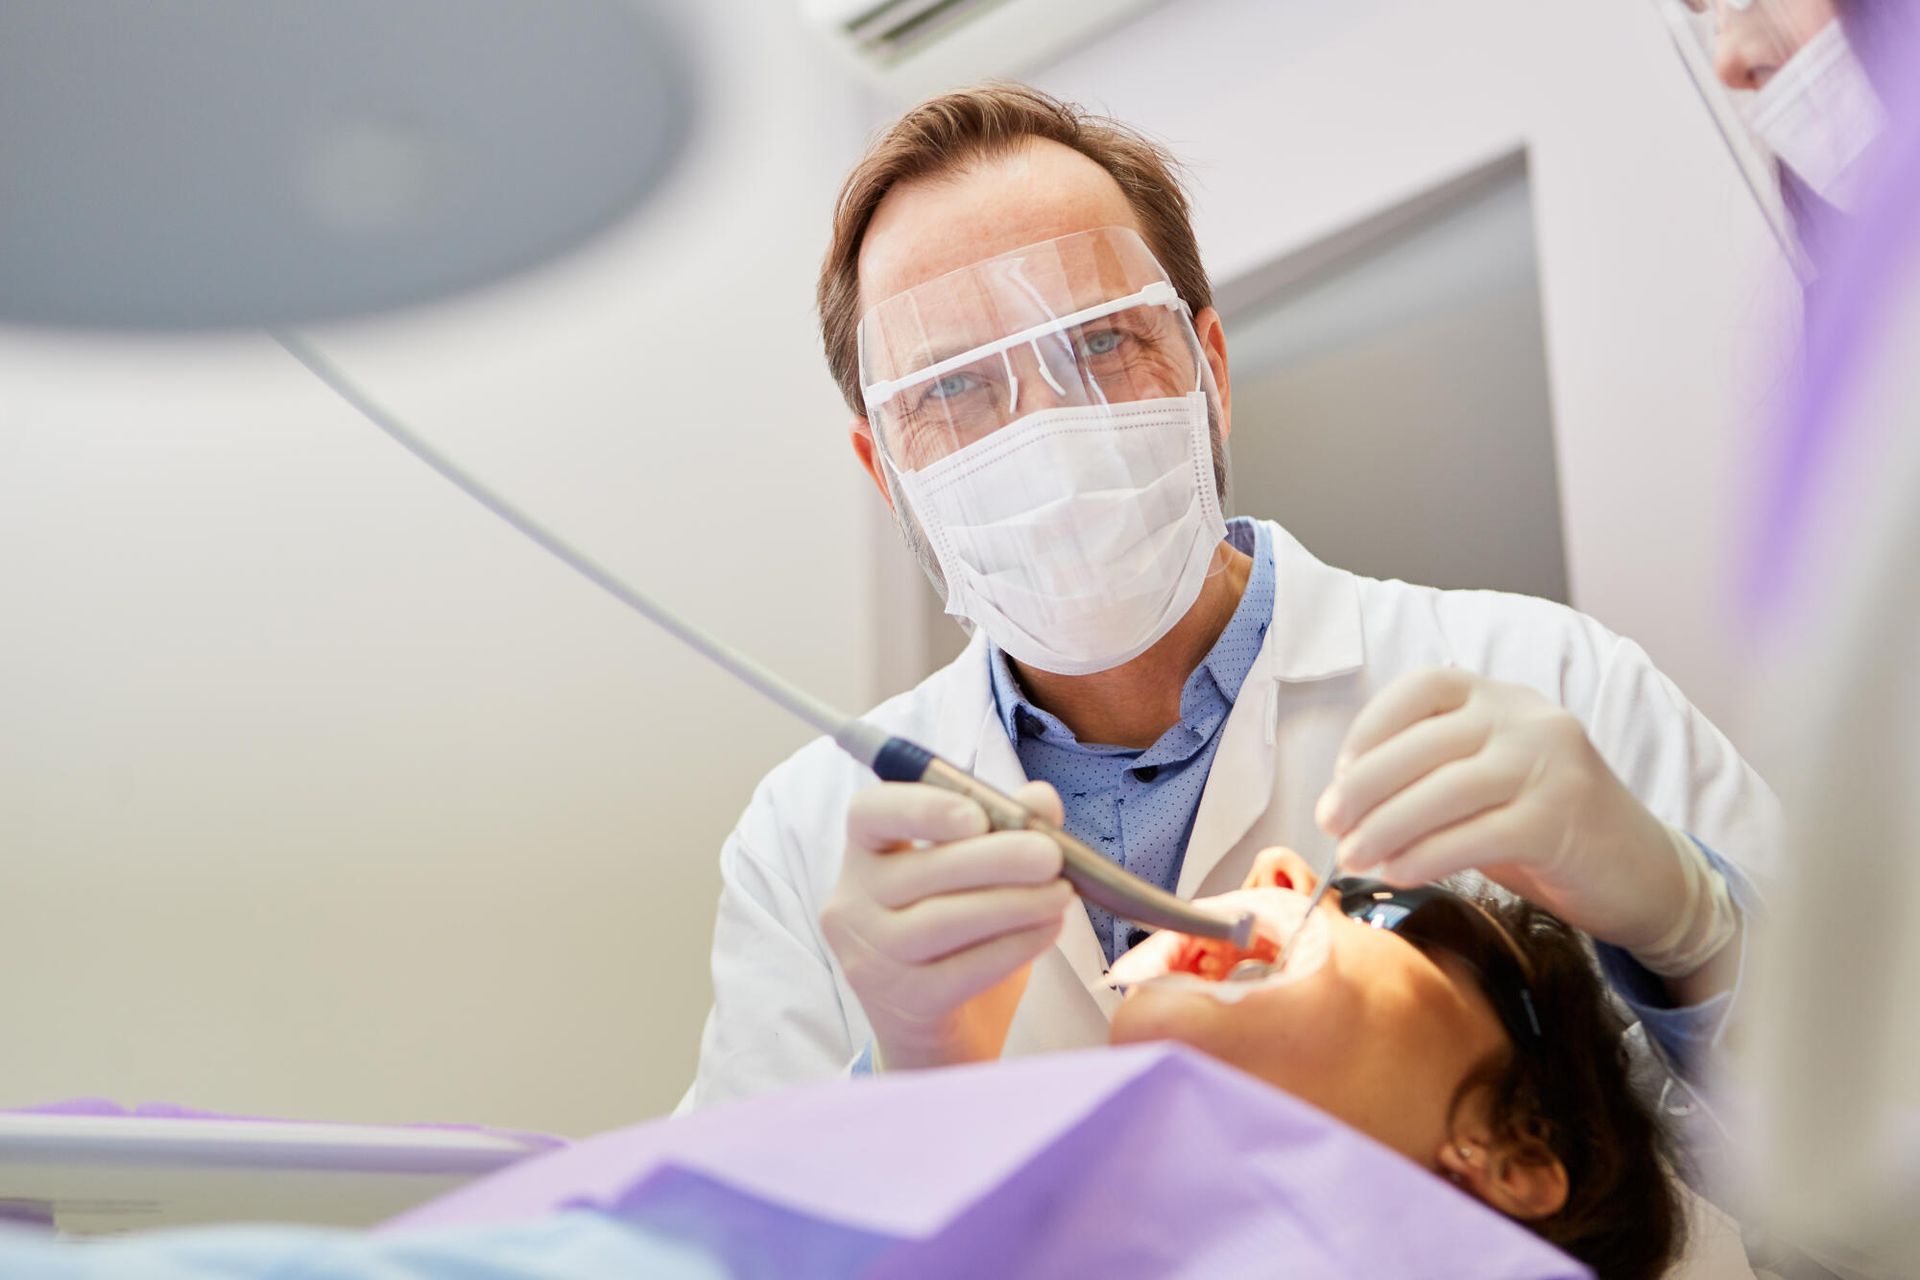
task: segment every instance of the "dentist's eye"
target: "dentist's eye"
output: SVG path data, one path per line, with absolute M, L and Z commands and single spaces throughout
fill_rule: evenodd
M 1125 337 L 1118 329 L 1106 329 L 1083 334 L 1080 343 L 1083 354 L 1091 356 L 1099 356 L 1111 354 L 1123 344 Z
M 934 381 L 927 392 L 930 398 L 943 400 L 957 397 L 972 389 L 977 380 L 972 374 L 956 372 L 944 376 Z

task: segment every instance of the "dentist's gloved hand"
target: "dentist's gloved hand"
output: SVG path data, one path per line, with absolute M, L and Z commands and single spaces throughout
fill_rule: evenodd
M 1700 901 L 1684 841 L 1637 800 L 1610 770 L 1574 715 L 1524 686 L 1493 681 L 1455 668 L 1432 668 L 1406 674 L 1388 685 L 1362 710 L 1347 734 L 1332 782 L 1315 808 L 1318 825 L 1337 840 L 1340 869 L 1408 886 L 1473 868 L 1600 940 L 1634 951 L 1657 950 L 1692 932 Z
M 970 800 L 925 784 L 883 783 L 859 793 L 849 807 L 847 848 L 839 881 L 821 916 L 823 930 L 873 1028 L 879 1066 L 890 1071 L 997 1059 L 1034 960 L 1052 946 L 1076 897 L 1061 875 L 1061 849 L 1047 836 L 1025 831 L 989 832 L 986 814 Z M 1062 820 L 1060 798 L 1046 783 L 1029 783 L 1012 794 L 1018 802 L 1058 825 Z

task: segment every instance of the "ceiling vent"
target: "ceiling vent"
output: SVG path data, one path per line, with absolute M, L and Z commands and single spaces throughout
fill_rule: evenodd
M 804 14 L 864 75 L 885 93 L 905 101 L 984 78 L 1020 76 L 1093 41 L 1160 0 L 801 0 Z

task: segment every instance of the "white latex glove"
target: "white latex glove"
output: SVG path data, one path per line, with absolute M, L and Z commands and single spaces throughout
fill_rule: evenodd
M 1344 872 L 1366 874 L 1404 887 L 1473 868 L 1598 939 L 1636 951 L 1684 932 L 1698 895 L 1690 892 L 1675 835 L 1634 797 L 1610 770 L 1574 715 L 1525 686 L 1498 682 L 1455 668 L 1432 668 L 1406 674 L 1389 684 L 1362 710 L 1347 734 L 1332 782 L 1316 806 L 1316 821 L 1338 844 L 1338 864 Z
M 848 842 L 840 878 L 821 916 L 823 930 L 873 1028 L 879 1065 L 891 1070 L 991 1060 L 999 1056 L 1034 960 L 1054 944 L 1076 895 L 1060 876 L 1063 862 L 1059 847 L 1047 836 L 1025 831 L 989 832 L 986 814 L 972 801 L 926 784 L 883 783 L 859 793 L 848 808 Z M 1046 783 L 1028 783 L 1013 798 L 1057 825 L 1062 817 L 1059 797 Z

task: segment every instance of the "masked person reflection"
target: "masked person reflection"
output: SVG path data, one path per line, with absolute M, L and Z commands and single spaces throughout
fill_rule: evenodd
M 1169 156 L 1133 132 L 1020 86 L 991 85 L 916 106 L 877 138 L 843 187 L 818 292 L 829 365 L 852 410 L 852 450 L 972 642 L 955 662 L 869 716 L 1012 791 L 1133 871 L 1187 897 L 1233 889 L 1261 849 L 1281 844 L 1400 885 L 1476 868 L 1599 940 L 1607 978 L 1681 1069 L 1720 1032 L 1739 965 L 1744 874 L 1772 858 L 1771 796 L 1729 744 L 1632 643 L 1562 605 L 1492 592 L 1451 592 L 1359 577 L 1318 562 L 1277 523 L 1226 517 L 1226 441 L 1235 424 L 1226 340 Z M 926 786 L 877 783 L 822 741 L 770 773 L 724 848 L 713 966 L 715 997 L 688 1106 L 840 1073 L 907 1069 L 1104 1043 L 1116 997 L 1100 986 L 1106 965 L 1137 940 L 1130 924 L 1072 899 L 1052 842 L 1028 832 L 990 833 L 977 807 Z
M 1817 248 L 1819 223 L 1833 213 L 1853 210 L 1871 172 L 1876 143 L 1885 132 L 1886 118 L 1881 95 L 1855 47 L 1857 40 L 1873 38 L 1878 0 L 1677 0 L 1696 13 L 1709 15 L 1712 26 L 1711 60 L 1715 76 L 1734 96 L 1738 112 L 1768 155 L 1779 164 L 1781 190 L 1803 243 Z

